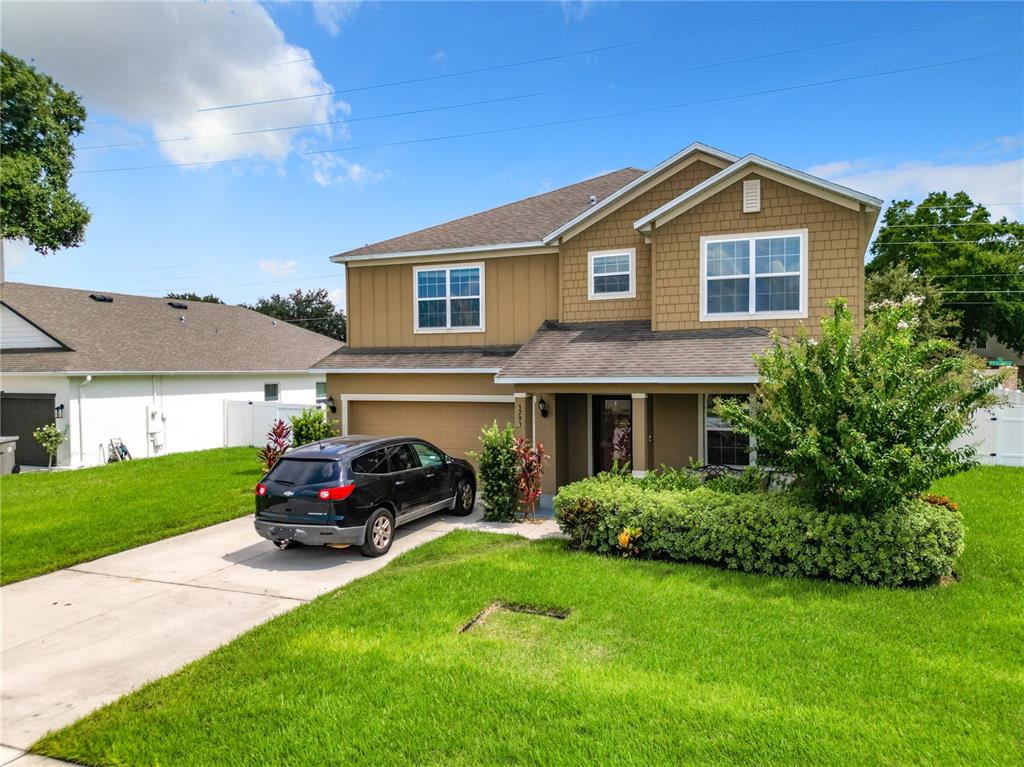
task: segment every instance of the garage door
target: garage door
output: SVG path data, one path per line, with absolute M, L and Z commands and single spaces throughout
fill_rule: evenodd
M 497 421 L 502 425 L 513 421 L 514 409 L 513 403 L 394 402 L 371 401 L 350 401 L 349 406 L 349 433 L 378 436 L 403 435 L 417 436 L 431 442 L 455 457 L 464 458 L 469 450 L 480 451 L 479 435 L 482 427 Z
M 0 430 L 3 436 L 19 436 L 16 448 L 16 460 L 18 464 L 32 466 L 48 466 L 49 456 L 33 436 L 34 430 L 49 423 L 53 423 L 55 418 L 55 394 L 17 393 L 3 392 L 0 396 Z

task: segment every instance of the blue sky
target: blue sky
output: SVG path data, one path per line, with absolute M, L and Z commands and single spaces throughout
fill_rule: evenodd
M 1019 217 L 1024 206 L 1024 65 L 1020 48 L 1024 39 L 1024 5 L 1017 3 L 398 3 L 394 2 L 230 4 L 4 2 L 3 46 L 82 94 L 91 121 L 80 139 L 73 188 L 92 210 L 93 220 L 82 247 L 43 257 L 18 244 L 8 244 L 7 279 L 151 295 L 188 290 L 216 293 L 232 303 L 300 288 L 327 287 L 342 301 L 342 270 L 326 260 L 334 253 L 627 166 L 650 167 L 695 139 L 741 155 L 750 151 L 883 197 L 919 198 L 930 189 L 966 190 L 998 213 Z M 957 60 L 971 61 L 773 93 L 747 94 Z M 421 139 L 508 129 L 539 123 L 559 125 L 435 141 Z M 307 129 L 222 135 L 311 123 L 331 123 Z M 438 107 L 538 93 L 542 95 L 448 109 Z M 291 100 L 227 109 L 208 108 L 279 99 Z M 313 98 L 293 98 L 332 90 L 345 92 Z

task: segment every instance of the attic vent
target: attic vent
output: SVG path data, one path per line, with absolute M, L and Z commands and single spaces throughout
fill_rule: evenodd
M 169 306 L 176 309 L 187 310 L 189 306 L 180 302 L 171 301 L 167 302 L 168 307 Z
M 761 191 L 760 180 L 755 179 L 743 181 L 743 213 L 753 213 L 760 212 L 761 208 Z
M 112 303 L 113 299 L 109 296 L 101 294 L 90 294 L 90 298 L 95 301 L 103 303 Z

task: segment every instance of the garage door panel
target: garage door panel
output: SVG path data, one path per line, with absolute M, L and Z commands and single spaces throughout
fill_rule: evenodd
M 512 421 L 514 413 L 512 403 L 391 402 L 373 401 L 351 401 L 349 405 L 349 433 L 382 436 L 406 434 L 420 437 L 434 443 L 447 452 L 457 457 L 465 457 L 468 451 L 479 449 L 480 429 L 496 420 L 501 424 Z

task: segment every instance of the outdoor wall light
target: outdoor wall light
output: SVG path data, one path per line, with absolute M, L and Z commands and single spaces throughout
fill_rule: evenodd
M 64 417 L 64 413 L 65 405 L 63 404 L 58 404 L 55 409 L 56 419 L 60 419 Z
M 548 415 L 548 407 L 546 401 L 543 399 L 538 399 L 537 406 L 541 417 L 546 418 Z
M 332 413 L 336 413 L 337 410 L 333 396 L 328 396 L 325 403 L 328 408 Z

